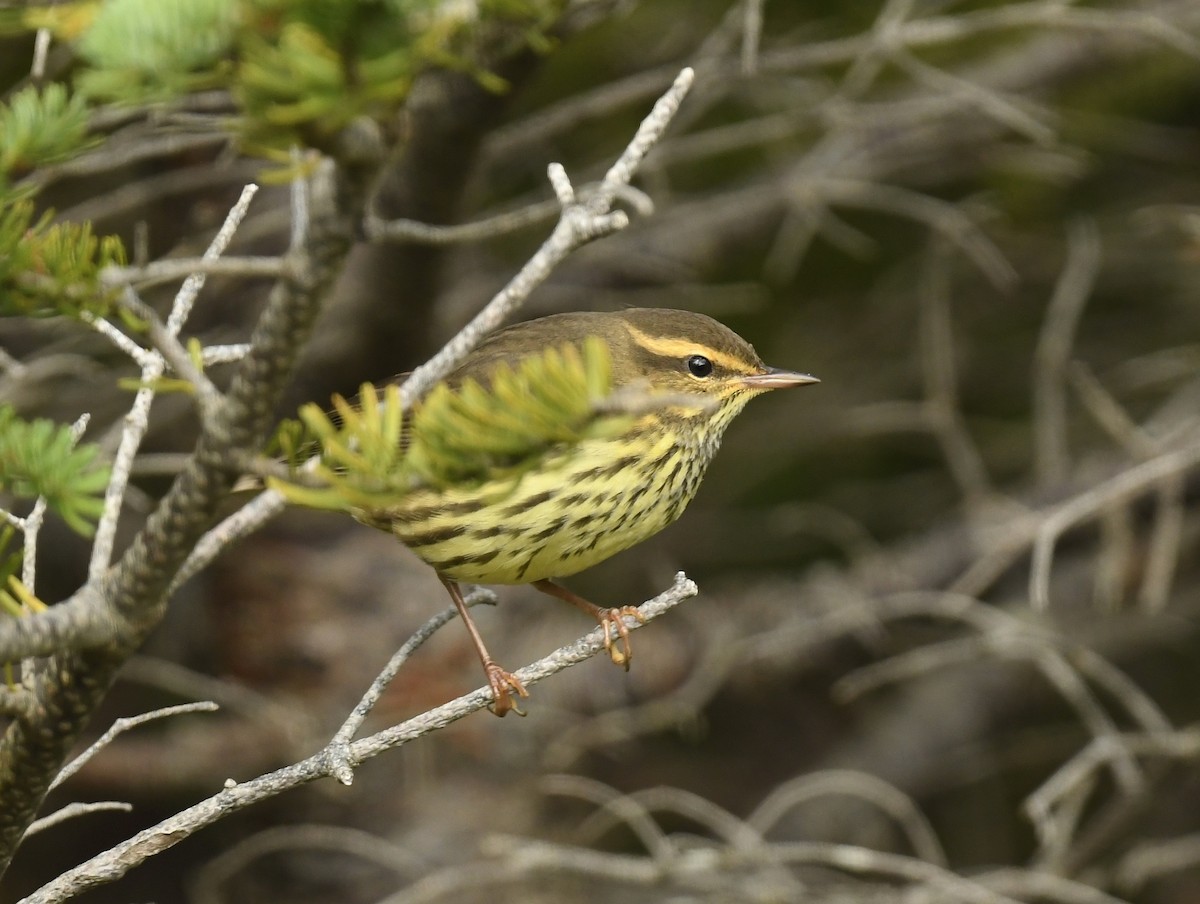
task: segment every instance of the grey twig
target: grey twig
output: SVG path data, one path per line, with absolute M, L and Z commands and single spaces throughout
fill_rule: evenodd
M 1044 610 L 1049 606 L 1049 582 L 1054 550 L 1060 536 L 1074 526 L 1094 516 L 1105 506 L 1129 501 L 1154 487 L 1200 464 L 1200 442 L 1195 442 L 1183 448 L 1168 452 L 1132 467 L 1113 478 L 1089 489 L 1061 505 L 1044 519 L 1038 528 L 1033 550 L 1029 588 L 1030 603 L 1035 609 Z
M 438 630 L 457 615 L 457 610 L 451 606 L 428 621 L 395 653 L 325 748 L 330 758 L 330 771 L 338 781 L 347 786 L 352 783 L 354 775 L 349 760 L 349 745 L 367 717 L 373 709 L 390 683 L 415 652 Z M 464 596 L 465 605 L 494 604 L 496 600 L 494 592 L 478 587 Z
M 1094 222 L 1084 220 L 1073 223 L 1068 236 L 1067 259 L 1049 304 L 1034 357 L 1033 405 L 1035 438 L 1035 470 L 1042 484 L 1061 481 L 1070 466 L 1067 442 L 1066 395 L 1067 371 L 1076 330 L 1099 271 L 1101 250 L 1099 234 Z
M 230 847 L 204 865 L 189 884 L 189 899 L 198 904 L 223 904 L 227 899 L 222 893 L 222 885 L 253 861 L 273 853 L 306 849 L 352 855 L 368 863 L 379 865 L 401 876 L 411 875 L 422 865 L 417 856 L 405 848 L 365 831 L 344 826 L 317 824 L 300 824 L 276 826 L 254 834 Z
M 218 709 L 217 704 L 210 701 L 201 701 L 162 708 L 130 717 L 119 718 L 94 742 L 74 759 L 62 768 L 51 784 L 51 789 L 58 787 L 69 779 L 93 757 L 122 733 L 149 722 L 178 715 L 196 712 L 212 712 Z
M 372 241 L 409 242 L 433 245 L 443 245 L 476 241 L 505 235 L 551 218 L 560 211 L 560 205 L 556 201 L 549 200 L 532 204 L 517 210 L 498 214 L 473 222 L 451 225 L 436 225 L 408 219 L 385 220 L 372 213 L 364 221 L 364 233 Z
M 209 418 L 220 400 L 220 393 L 205 374 L 198 368 L 176 335 L 170 332 L 154 310 L 142 301 L 132 286 L 126 286 L 121 299 L 122 305 L 147 324 L 147 335 L 155 349 L 180 378 L 191 384 L 196 393 L 202 415 Z
M 69 804 L 49 815 L 34 821 L 27 831 L 27 836 L 31 836 L 39 832 L 80 816 L 100 812 L 130 812 L 134 809 L 130 803 L 119 801 L 100 801 L 98 802 L 77 802 Z
M 112 467 L 112 475 L 105 494 L 105 507 L 99 522 L 93 544 L 88 576 L 90 582 L 98 582 L 110 565 L 117 526 L 132 464 L 149 424 L 149 410 L 155 394 L 153 389 L 147 386 L 139 390 L 126 417 L 125 426 Z M 258 187 L 252 184 L 246 186 L 205 253 L 204 260 L 218 259 L 228 246 L 245 215 Z M 206 279 L 205 274 L 193 273 L 188 275 L 176 296 L 166 323 L 167 334 L 178 336 L 190 313 L 195 300 Z M 159 378 L 165 369 L 165 360 L 158 355 L 154 360 L 142 363 L 142 382 L 150 383 Z
M 110 285 L 120 285 L 127 284 L 145 287 L 187 278 L 194 275 L 222 275 L 243 278 L 286 278 L 290 271 L 287 257 L 226 257 L 216 258 L 204 257 L 197 259 L 186 258 L 159 260 L 141 266 L 109 267 L 101 275 L 102 281 Z

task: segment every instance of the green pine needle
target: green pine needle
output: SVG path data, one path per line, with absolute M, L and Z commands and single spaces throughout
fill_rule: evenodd
M 332 415 L 311 404 L 299 412 L 303 428 L 282 431 L 294 449 L 301 435 L 312 438 L 320 449 L 320 462 L 295 481 L 272 480 L 268 483 L 295 504 L 324 509 L 369 511 L 393 506 L 417 486 L 447 487 L 513 479 L 542 462 L 546 456 L 592 437 L 615 434 L 627 426 L 629 416 L 601 413 L 600 404 L 612 391 L 611 361 L 604 343 L 591 337 L 581 346 L 565 345 L 496 369 L 485 384 L 470 379 L 457 386 L 439 384 L 406 420 L 396 385 L 380 391 L 366 383 L 356 405 L 336 396 Z
M 188 91 L 217 83 L 222 61 L 232 46 L 238 23 L 238 4 L 233 0 L 106 0 L 78 44 L 78 52 L 90 65 L 76 78 L 80 90 L 91 97 L 122 102 L 168 99 Z
M 16 93 L 6 105 L 0 106 L 0 171 L 9 174 L 19 174 L 40 166 L 68 159 L 95 143 L 87 138 L 88 112 L 82 95 L 69 96 L 65 87 L 55 83 L 40 89 L 31 85 Z
M 10 406 L 0 406 L 0 489 L 18 498 L 32 499 L 42 496 L 50 509 L 56 513 L 74 530 L 84 536 L 90 536 L 103 509 L 103 495 L 109 479 L 109 469 L 99 458 L 100 448 L 93 444 L 76 444 L 70 427 L 42 419 L 26 421 L 18 417 Z
M 107 266 L 124 264 L 125 258 L 123 246 L 115 236 L 97 237 L 88 223 L 51 223 L 49 210 L 35 221 L 33 204 L 27 199 L 7 204 L 0 202 L 0 316 L 78 316 L 85 312 L 101 316 L 109 313 L 116 296 L 116 290 L 100 286 L 99 274 Z

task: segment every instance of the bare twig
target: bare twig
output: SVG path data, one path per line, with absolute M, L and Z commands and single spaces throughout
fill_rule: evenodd
M 1200 862 L 1200 834 L 1189 834 L 1181 837 L 1162 840 L 1146 841 L 1136 845 L 1121 857 L 1115 869 L 1117 886 L 1135 896 L 1147 884 L 1160 877 L 1195 868 Z
M 1067 369 L 1079 321 L 1098 274 L 1100 264 L 1101 246 L 1097 228 L 1091 221 L 1083 220 L 1072 224 L 1068 234 L 1067 259 L 1049 304 L 1034 357 L 1034 392 L 1035 470 L 1042 484 L 1060 482 L 1071 466 L 1067 444 L 1066 385 Z
M 352 784 L 354 775 L 349 759 L 349 746 L 354 737 L 393 679 L 416 651 L 439 629 L 458 614 L 455 608 L 447 608 L 424 624 L 393 656 L 327 745 L 326 749 L 331 762 L 330 771 L 336 780 L 347 786 Z M 495 604 L 496 598 L 493 592 L 484 588 L 476 588 L 463 597 L 467 607 L 482 604 Z
M 667 863 L 677 852 L 676 846 L 653 818 L 646 806 L 636 799 L 596 780 L 574 775 L 549 775 L 542 779 L 540 787 L 544 794 L 577 798 L 597 805 L 610 813 L 630 829 L 652 859 L 660 863 Z
M 741 49 L 741 71 L 744 76 L 753 76 L 758 68 L 758 57 L 763 25 L 763 9 L 765 0 L 743 0 L 744 11 L 743 18 L 743 35 Z
M 1042 838 L 1052 838 L 1061 833 L 1054 817 L 1063 802 L 1078 794 L 1086 795 L 1092 789 L 1097 771 L 1107 764 L 1130 755 L 1175 760 L 1195 760 L 1200 757 L 1200 732 L 1193 728 L 1188 730 L 1096 737 L 1081 751 L 1061 767 L 1024 801 L 1023 809 Z
M 413 874 L 422 865 L 416 856 L 405 848 L 362 830 L 334 825 L 303 824 L 278 826 L 257 833 L 237 843 L 206 864 L 189 884 L 190 898 L 196 904 L 223 904 L 226 899 L 221 892 L 221 886 L 255 860 L 273 853 L 307 849 L 351 855 L 363 861 L 381 866 L 401 876 Z
M 39 832 L 80 816 L 100 812 L 132 812 L 133 808 L 130 803 L 118 801 L 101 801 L 99 802 L 77 802 L 69 804 L 49 815 L 34 821 L 26 832 L 27 836 L 31 836 Z
M 1200 443 L 1194 443 L 1183 448 L 1157 456 L 1081 493 L 1052 511 L 1039 526 L 1033 551 L 1029 589 L 1030 603 L 1035 609 L 1044 610 L 1049 604 L 1049 590 L 1050 570 L 1057 540 L 1067 530 L 1095 515 L 1106 506 L 1135 498 L 1150 488 L 1187 471 L 1200 463 Z
M 176 335 L 170 332 L 154 310 L 142 301 L 132 286 L 126 286 L 122 296 L 122 305 L 147 324 L 147 334 L 155 349 L 162 358 L 179 376 L 193 386 L 197 395 L 202 415 L 209 417 L 220 400 L 220 393 L 205 374 L 196 366 L 188 352 L 179 341 Z
M 30 76 L 33 81 L 41 81 L 45 76 L 46 64 L 52 39 L 52 31 L 48 28 L 43 27 L 38 29 L 35 35 L 34 52 L 30 72 Z
M 824 770 L 794 778 L 774 788 L 747 818 L 747 822 L 765 836 L 790 811 L 812 799 L 833 795 L 854 797 L 872 804 L 896 822 L 907 838 L 915 856 L 937 866 L 948 867 L 948 859 L 931 823 L 909 796 L 893 785 L 873 775 L 853 770 Z
M 244 506 L 205 533 L 196 544 L 175 576 L 168 592 L 172 593 L 209 564 L 226 548 L 259 529 L 282 512 L 288 506 L 285 498 L 276 491 L 268 489 L 262 492 Z
M 202 701 L 161 708 L 132 717 L 117 718 L 101 737 L 61 769 L 51 785 L 52 789 L 61 785 L 76 773 L 93 757 L 122 733 L 149 722 L 178 715 L 196 712 L 215 712 L 218 708 L 216 704 L 208 701 Z
M 101 275 L 101 281 L 109 285 L 127 285 L 145 287 L 183 279 L 195 275 L 209 276 L 213 275 L 246 278 L 286 278 L 289 274 L 289 263 L 285 257 L 204 257 L 197 259 L 168 259 L 155 261 L 141 266 L 109 267 Z
M 550 219 L 562 210 L 554 199 L 532 204 L 517 210 L 499 214 L 474 222 L 452 225 L 436 225 L 408 219 L 384 220 L 373 214 L 368 215 L 364 223 L 364 231 L 367 237 L 374 241 L 407 242 L 438 245 L 477 241 L 504 235 Z
M 951 474 L 968 502 L 978 502 L 991 492 L 990 483 L 985 463 L 966 426 L 959 403 L 951 311 L 949 250 L 944 241 L 935 241 L 926 258 L 920 290 L 920 347 L 927 416 L 931 428 L 941 448 Z
M 106 491 L 104 511 L 98 524 L 89 565 L 89 582 L 99 581 L 110 564 L 118 521 L 132 464 L 149 424 L 149 412 L 155 393 L 149 385 L 139 390 L 126 418 L 125 427 L 112 467 L 112 475 Z M 204 255 L 205 261 L 220 258 L 231 241 L 259 187 L 247 185 Z M 192 274 L 187 277 L 176 296 L 166 323 L 168 335 L 178 336 L 206 279 L 205 274 Z M 153 360 L 142 363 L 142 383 L 151 383 L 162 375 L 166 362 L 158 355 Z

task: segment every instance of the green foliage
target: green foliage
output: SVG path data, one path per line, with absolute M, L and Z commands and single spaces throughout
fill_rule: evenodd
M 123 246 L 115 236 L 98 237 L 92 233 L 90 223 L 67 223 L 51 224 L 49 211 L 35 222 L 33 204 L 26 199 L 7 204 L 0 203 L 0 316 L 31 316 L 78 315 L 84 312 L 103 314 L 110 310 L 115 292 L 100 285 L 99 275 L 105 266 L 124 264 L 125 258 Z
M 238 74 L 237 93 L 253 127 L 252 134 L 260 138 L 289 133 L 294 127 L 310 126 L 310 140 L 316 141 L 339 130 L 360 114 L 380 111 L 388 104 L 396 105 L 406 93 L 414 70 L 403 49 L 366 59 L 359 59 L 354 69 L 347 68 L 345 58 L 314 28 L 299 22 L 286 25 L 275 43 L 251 34 L 243 42 L 244 59 Z
M 5 105 L 0 107 L 0 170 L 5 176 L 18 175 L 35 167 L 64 160 L 89 146 L 87 134 L 87 111 L 83 97 L 77 94 L 69 96 L 65 87 L 59 84 L 49 84 L 42 90 L 30 85 L 20 91 Z
M 335 417 L 331 417 L 314 404 L 301 409 L 300 418 L 307 435 L 315 438 L 321 452 L 321 461 L 311 472 L 311 477 L 324 486 L 312 487 L 270 480 L 269 484 L 284 494 L 291 502 L 313 508 L 345 510 L 371 507 L 375 500 L 395 498 L 411 486 L 410 473 L 404 466 L 404 449 L 401 439 L 404 418 L 398 386 L 392 385 L 385 388 L 381 399 L 374 385 L 363 384 L 357 407 L 340 396 L 334 396 Z
M 566 0 L 478 0 L 473 4 L 438 0 L 86 0 L 20 13 L 24 28 L 49 28 L 62 41 L 73 43 L 84 64 L 74 74 L 78 94 L 95 100 L 131 104 L 170 100 L 205 87 L 228 87 L 241 108 L 240 130 L 250 149 L 270 155 L 284 154 L 297 143 L 326 150 L 331 137 L 359 115 L 391 121 L 419 71 L 436 65 L 469 73 L 491 89 L 502 90 L 506 84 L 487 67 L 526 47 L 545 48 L 546 34 L 562 10 Z M 50 152 L 63 153 L 74 147 L 69 128 L 84 111 L 78 101 L 65 101 L 60 120 L 51 119 L 48 100 L 41 117 L 56 127 L 25 132 L 45 137 Z
M 441 384 L 433 389 L 406 421 L 397 386 L 389 386 L 380 394 L 370 383 L 363 386 L 357 406 L 335 396 L 333 416 L 310 404 L 299 412 L 307 437 L 314 437 L 321 450 L 320 462 L 304 480 L 269 482 L 294 503 L 319 508 L 343 510 L 388 508 L 417 486 L 445 487 L 513 478 L 541 463 L 545 455 L 592 437 L 610 435 L 627 427 L 628 416 L 601 413 L 599 404 L 612 390 L 611 363 L 606 346 L 598 339 L 590 339 L 581 347 L 568 345 L 525 358 L 514 366 L 500 365 L 485 384 L 469 379 L 459 386 Z
M 99 447 L 93 444 L 76 445 L 69 426 L 59 425 L 45 419 L 26 421 L 18 417 L 12 407 L 0 406 L 0 489 L 20 498 L 45 497 L 49 508 L 60 516 L 75 531 L 86 536 L 90 535 L 103 507 L 103 493 L 109 480 L 109 468 L 99 460 Z
M 16 530 L 10 525 L 0 526 L 0 612 L 15 618 L 45 610 L 46 606 L 21 580 L 18 573 L 21 567 L 24 555 L 23 548 L 9 549 L 16 535 Z M 10 688 L 16 687 L 16 676 L 12 663 L 0 663 L 0 680 Z
M 106 0 L 76 46 L 79 53 L 91 66 L 80 73 L 76 83 L 82 92 L 98 99 L 128 102 L 168 99 L 188 91 L 219 83 L 220 63 L 233 45 L 238 11 L 236 0 Z
M 0 610 L 14 616 L 20 615 L 23 611 L 18 599 L 7 591 L 11 580 L 19 580 L 18 574 L 23 560 L 23 551 L 20 547 L 10 550 L 16 531 L 12 525 L 6 524 L 0 527 Z
M 249 142 L 261 151 L 285 149 L 298 141 L 321 147 L 324 141 L 359 115 L 388 119 L 404 100 L 418 71 L 432 65 L 467 71 L 491 87 L 502 89 L 503 82 L 486 70 L 486 60 L 496 59 L 532 41 L 555 20 L 562 0 L 508 0 L 483 4 L 477 11 L 472 5 L 431 0 L 243 0 L 244 27 L 239 45 L 239 64 L 231 85 L 246 115 L 244 127 Z
M 612 388 L 611 361 L 603 341 L 591 336 L 581 347 L 567 345 L 521 359 L 513 366 L 503 363 L 490 374 L 487 386 L 470 379 L 455 388 L 441 383 L 424 399 L 413 420 L 408 465 L 422 482 L 435 487 L 513 475 L 531 467 L 548 449 L 563 444 L 571 444 L 624 427 L 626 418 L 597 418 L 597 403 L 608 396 Z

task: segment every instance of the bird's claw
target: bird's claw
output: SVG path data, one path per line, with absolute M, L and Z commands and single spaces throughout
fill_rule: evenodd
M 601 610 L 597 617 L 604 634 L 604 645 L 613 663 L 621 666 L 628 671 L 632 657 L 629 628 L 624 621 L 624 616 L 631 616 L 644 625 L 647 620 L 635 606 L 625 606 Z M 620 640 L 620 644 L 614 644 L 614 634 Z
M 513 674 L 503 669 L 494 662 L 488 661 L 484 666 L 490 688 L 493 695 L 493 703 L 488 707 L 491 712 L 502 717 L 512 710 L 522 717 L 527 714 L 513 701 L 512 692 L 516 692 L 517 696 L 526 698 L 530 695 L 520 680 Z

